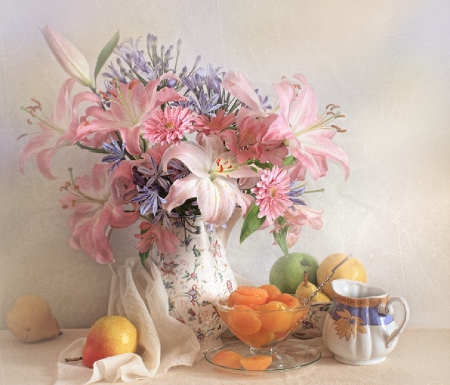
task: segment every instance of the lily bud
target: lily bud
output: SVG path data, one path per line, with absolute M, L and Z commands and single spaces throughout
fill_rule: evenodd
M 90 73 L 89 65 L 85 57 L 73 44 L 47 25 L 42 31 L 47 44 L 60 65 L 67 74 L 81 84 L 90 88 L 92 88 L 93 84 Z

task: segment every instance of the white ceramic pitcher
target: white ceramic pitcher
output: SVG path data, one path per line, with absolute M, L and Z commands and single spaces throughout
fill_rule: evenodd
M 359 282 L 345 279 L 338 279 L 331 282 L 334 297 L 331 309 L 327 315 L 324 323 L 323 336 L 324 343 L 335 355 L 335 359 L 342 363 L 353 365 L 371 365 L 380 363 L 385 361 L 387 355 L 395 348 L 400 334 L 404 329 L 409 319 L 410 311 L 407 303 L 402 297 L 394 297 L 389 299 L 389 295 L 385 290 Z M 397 324 L 393 314 L 393 303 L 399 303 L 404 309 L 404 318 Z
M 174 218 L 171 230 L 178 238 L 178 242 L 175 246 L 175 252 L 163 254 L 155 247 L 151 256 L 160 272 L 168 296 L 169 306 L 169 314 L 181 322 L 191 327 L 196 334 L 201 346 L 202 352 L 221 343 L 219 336 L 227 329 L 226 325 L 220 317 L 215 307 L 216 302 L 223 296 L 232 292 L 237 286 L 233 272 L 226 258 L 226 246 L 231 229 L 239 217 L 241 209 L 237 209 L 232 218 L 228 221 L 226 229 L 221 227 L 208 229 L 200 216 L 190 219 L 183 225 Z

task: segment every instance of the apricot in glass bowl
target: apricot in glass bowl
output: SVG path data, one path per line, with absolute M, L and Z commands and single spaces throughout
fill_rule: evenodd
M 244 343 L 251 348 L 248 354 L 259 356 L 273 356 L 272 364 L 281 367 L 288 364 L 285 357 L 280 356 L 277 352 L 276 346 L 286 340 L 297 328 L 309 311 L 310 303 L 305 303 L 306 299 L 302 301 L 289 294 L 275 293 L 269 293 L 270 287 L 265 288 L 245 286 L 239 288 L 228 296 L 220 299 L 216 306 L 217 311 L 230 330 Z

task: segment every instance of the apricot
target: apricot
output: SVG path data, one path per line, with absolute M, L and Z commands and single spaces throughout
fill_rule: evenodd
M 267 290 L 258 287 L 241 285 L 237 287 L 236 291 L 241 294 L 251 296 L 267 298 L 268 294 Z
M 252 335 L 246 336 L 244 337 L 243 341 L 250 346 L 257 348 L 265 347 L 271 343 L 275 338 L 275 333 L 272 331 L 261 328 L 257 333 Z M 239 335 L 238 338 L 240 338 Z
M 261 356 L 253 355 L 255 356 L 250 356 L 240 359 L 240 363 L 244 369 L 249 370 L 264 370 L 268 368 L 272 362 L 272 357 L 270 356 Z
M 260 310 L 265 310 L 259 313 L 263 329 L 269 330 L 276 333 L 281 332 L 285 332 L 289 331 L 292 327 L 294 322 L 294 315 L 292 311 L 289 311 L 289 307 L 283 302 L 279 301 L 272 301 L 264 305 L 260 306 Z
M 262 285 L 258 287 L 261 288 L 267 291 L 268 295 L 266 302 L 269 302 L 273 300 L 279 295 L 281 294 L 281 292 L 279 288 L 277 286 L 269 284 L 265 284 L 267 285 Z
M 249 307 L 245 305 L 236 305 L 229 311 L 228 318 L 228 325 L 233 332 L 245 335 L 249 335 L 256 334 L 261 328 L 262 324 L 259 316 L 254 310 Z
M 287 330 L 282 332 L 274 333 L 274 340 L 281 340 L 285 338 L 288 334 Z
M 275 298 L 275 301 L 279 301 L 284 303 L 290 308 L 296 308 L 301 306 L 301 305 L 298 299 L 292 295 L 291 294 L 283 293 L 282 293 Z
M 241 293 L 237 291 L 233 291 L 230 295 L 227 302 L 228 306 L 231 307 L 238 304 L 240 305 L 244 305 L 252 307 L 256 305 L 261 305 L 265 303 L 267 297 L 261 296 L 246 295 Z
M 240 360 L 243 358 L 242 355 L 236 352 L 229 350 L 223 350 L 217 353 L 216 353 L 212 359 L 212 361 L 214 364 L 230 368 L 236 369 L 240 369 L 241 367 Z

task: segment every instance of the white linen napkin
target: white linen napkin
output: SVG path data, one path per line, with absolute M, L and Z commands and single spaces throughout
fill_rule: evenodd
M 164 374 L 171 367 L 181 365 L 192 366 L 198 357 L 200 350 L 200 345 L 193 330 L 169 315 L 168 310 L 168 298 L 159 272 L 154 262 L 149 257 L 144 268 L 138 258 L 128 258 L 124 266 L 119 267 L 113 275 L 111 286 L 108 315 L 125 315 L 137 329 L 139 342 L 137 354 L 122 354 L 100 360 L 95 363 L 93 369 L 86 368 L 80 363 L 66 363 L 64 358 L 81 356 L 82 346 L 87 338 L 82 338 L 74 342 L 61 352 L 58 359 L 58 378 L 55 385 L 70 385 L 94 383 L 98 381 L 115 382 L 128 382 L 140 379 L 150 378 Z

